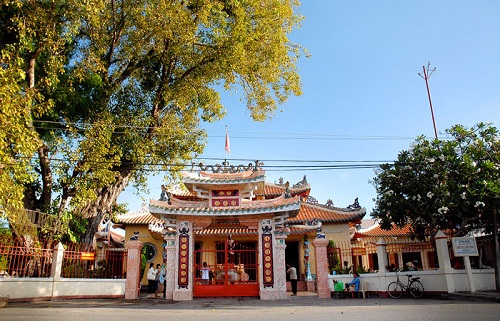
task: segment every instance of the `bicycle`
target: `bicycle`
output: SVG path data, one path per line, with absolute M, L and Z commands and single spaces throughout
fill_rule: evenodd
M 416 277 L 412 278 L 412 275 L 406 274 L 408 281 L 406 285 L 402 282 L 401 282 L 399 277 L 399 273 L 397 273 L 397 280 L 390 283 L 389 284 L 387 289 L 388 293 L 391 298 L 400 298 L 403 294 L 404 291 L 409 292 L 415 298 L 421 298 L 424 293 L 424 288 L 421 282 L 419 281 L 420 277 Z

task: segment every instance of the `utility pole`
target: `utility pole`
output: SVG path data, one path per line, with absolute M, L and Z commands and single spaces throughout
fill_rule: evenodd
M 417 74 L 424 79 L 426 84 L 426 88 L 427 90 L 431 113 L 433 124 L 436 141 L 438 137 L 436 126 L 433 109 L 428 80 L 432 74 L 436 69 L 435 66 L 431 71 L 430 68 L 430 63 L 429 61 L 427 67 L 423 65 L 423 75 L 420 73 Z

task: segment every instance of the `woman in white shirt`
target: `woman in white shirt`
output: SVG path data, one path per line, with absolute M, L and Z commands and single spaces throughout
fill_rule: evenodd
M 147 274 L 148 286 L 148 297 L 152 297 L 155 293 L 155 286 L 157 270 L 154 269 L 154 263 L 150 263 L 150 266 Z

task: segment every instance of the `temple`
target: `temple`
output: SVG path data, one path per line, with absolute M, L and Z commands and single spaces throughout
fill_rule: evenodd
M 345 208 L 334 207 L 331 201 L 322 206 L 309 195 L 311 188 L 304 175 L 303 180 L 293 185 L 283 182 L 267 183 L 262 162 L 256 161 L 247 165 L 231 166 L 226 162 L 220 165 L 203 166 L 183 173 L 182 189 L 168 190 L 163 186 L 160 199 L 150 201 L 148 209 L 121 217 L 119 222 L 126 227 L 126 238 L 138 239 L 151 249 L 148 260 L 152 262 L 165 263 L 167 268 L 165 298 L 176 300 L 190 300 L 196 297 L 208 297 L 253 296 L 266 300 L 287 298 L 286 263 L 296 266 L 302 286 L 313 286 L 316 272 L 316 259 L 312 249 L 311 240 L 327 238 L 331 242 L 350 242 L 351 228 L 360 222 L 366 212 L 357 201 Z

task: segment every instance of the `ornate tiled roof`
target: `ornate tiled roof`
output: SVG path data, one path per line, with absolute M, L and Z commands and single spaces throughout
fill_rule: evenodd
M 202 230 L 194 230 L 195 235 L 200 236 L 211 236 L 215 235 L 222 236 L 230 236 L 228 235 L 236 236 L 234 235 L 243 236 L 248 236 L 259 235 L 258 230 L 254 229 L 249 229 L 245 227 L 240 228 L 206 228 Z M 289 227 L 289 234 L 294 235 L 299 235 L 311 233 L 317 230 L 313 228 L 309 229 L 305 229 Z
M 290 223 L 303 223 L 312 221 L 315 218 L 324 223 L 326 222 L 337 223 L 354 221 L 361 220 L 365 216 L 366 212 L 366 208 L 360 208 L 356 210 L 347 210 L 339 208 L 334 207 L 330 207 L 323 205 L 315 205 L 304 202 L 301 203 L 301 208 L 298 215 L 294 218 L 289 218 L 287 221 Z
M 164 224 L 163 220 L 161 220 L 155 217 L 148 212 L 149 213 L 141 213 L 134 216 L 135 215 L 128 215 L 130 214 L 123 215 L 119 215 L 118 218 L 118 222 L 123 224 L 130 225 L 139 225 L 160 224 Z
M 194 230 L 195 235 L 200 236 L 217 235 L 224 236 L 233 235 L 245 236 L 258 235 L 258 230 L 254 229 L 250 229 L 246 227 L 209 227 L 202 230 Z M 162 220 L 158 219 L 149 213 L 143 213 L 135 216 L 127 215 L 122 215 L 118 217 L 119 223 L 127 225 L 147 225 L 149 226 L 156 225 L 158 226 L 163 224 Z M 314 228 L 309 228 L 309 229 L 289 227 L 289 233 L 293 235 L 311 233 L 317 230 Z M 157 233 L 156 229 L 151 231 Z
M 193 202 L 185 201 L 185 207 L 180 207 L 169 203 L 165 201 L 150 200 L 150 212 L 154 214 L 185 215 L 208 215 L 206 216 L 245 215 L 273 213 L 288 211 L 297 212 L 300 208 L 300 201 L 298 197 L 286 198 L 283 195 L 274 199 L 253 201 L 243 200 L 239 206 L 215 207 L 211 208 L 207 206 L 200 206 L 198 202 Z M 209 203 L 203 203 L 207 205 Z
M 194 231 L 195 235 L 200 236 L 210 236 L 214 235 L 225 236 L 231 235 L 234 236 L 245 236 L 258 235 L 258 230 L 254 229 L 249 229 L 245 227 L 240 228 L 236 228 L 235 227 L 231 228 L 206 228 L 202 230 L 196 230 Z
M 406 236 L 410 235 L 411 231 L 410 225 L 404 226 L 406 227 L 401 228 L 393 224 L 392 228 L 389 230 L 385 230 L 381 228 L 379 224 L 376 224 L 366 229 L 362 230 L 356 232 L 355 238 L 360 237 L 387 237 L 402 236 Z

